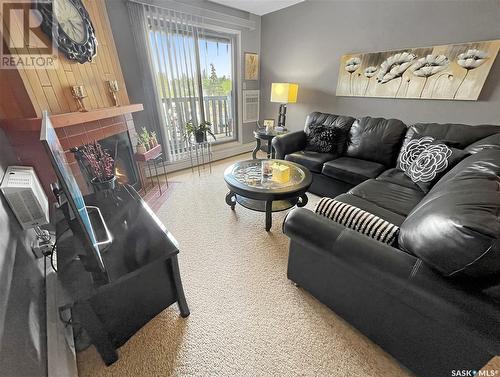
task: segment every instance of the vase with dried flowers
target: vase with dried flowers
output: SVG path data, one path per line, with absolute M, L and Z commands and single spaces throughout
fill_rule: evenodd
M 96 192 L 99 191 L 111 190 L 115 188 L 116 184 L 116 178 L 114 174 L 115 161 L 102 147 L 97 141 L 91 143 L 85 144 L 80 148 L 78 148 L 77 152 L 89 177 L 91 177 L 91 183 Z

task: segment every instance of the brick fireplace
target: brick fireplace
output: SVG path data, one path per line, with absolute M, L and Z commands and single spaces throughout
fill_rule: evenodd
M 95 140 L 105 142 L 115 135 L 122 135 L 116 139 L 122 142 L 130 140 L 129 146 L 131 153 L 135 152 L 135 146 L 137 142 L 137 136 L 133 120 L 132 113 L 143 109 L 142 104 L 136 104 L 117 107 L 92 110 L 88 112 L 82 112 L 62 114 L 51 116 L 51 120 L 62 146 L 66 153 L 66 157 L 81 189 L 85 193 L 89 192 L 86 179 L 70 149 Z M 0 126 L 5 130 L 11 144 L 14 148 L 19 164 L 34 166 L 48 197 L 52 197 L 49 185 L 57 180 L 49 159 L 39 140 L 41 124 L 41 118 L 33 118 L 31 119 L 20 119 L 4 120 L 0 122 Z M 131 162 L 134 166 L 136 175 L 138 172 L 132 157 Z M 138 177 L 133 175 L 127 180 L 133 180 Z M 137 188 L 138 179 L 137 182 L 129 182 Z
M 57 129 L 57 131 L 61 144 L 65 151 L 67 159 L 82 191 L 86 194 L 88 183 L 76 160 L 70 149 L 94 141 L 100 141 L 104 148 L 110 152 L 114 149 L 112 145 L 114 141 L 121 141 L 121 145 L 126 141 L 131 150 L 130 160 L 125 161 L 127 156 L 123 159 L 117 159 L 119 171 L 117 177 L 123 183 L 132 183 L 138 190 L 137 167 L 127 166 L 133 170 L 125 168 L 125 163 L 134 163 L 133 156 L 133 148 L 136 144 L 137 138 L 131 114 L 126 114 L 69 126 Z

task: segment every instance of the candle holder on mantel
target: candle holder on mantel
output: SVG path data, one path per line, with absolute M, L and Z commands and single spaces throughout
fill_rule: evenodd
M 115 106 L 120 106 L 119 101 L 117 94 L 119 91 L 118 81 L 116 80 L 111 80 L 107 81 L 109 91 L 112 95 L 112 96 Z
M 71 92 L 73 96 L 73 97 L 77 103 L 78 107 L 78 111 L 82 112 L 86 112 L 88 111 L 85 107 L 84 102 L 83 104 L 83 99 L 87 97 L 86 91 L 83 85 L 77 85 L 71 87 Z

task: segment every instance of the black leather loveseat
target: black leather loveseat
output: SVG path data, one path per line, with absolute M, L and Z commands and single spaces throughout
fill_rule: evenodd
M 316 122 L 325 122 L 333 127 L 343 127 L 348 131 L 343 151 L 326 156 L 304 150 L 305 132 L 283 135 L 273 141 L 278 157 L 292 160 L 309 167 L 314 174 L 313 192 L 329 196 L 372 213 L 400 227 L 397 245 L 389 246 L 306 209 L 298 208 L 289 213 L 283 225 L 284 233 L 291 238 L 287 276 L 312 294 L 382 347 L 419 376 L 450 376 L 469 371 L 478 370 L 500 351 L 500 127 L 491 125 L 473 126 L 454 124 L 417 124 L 407 127 L 401 121 L 370 118 L 357 119 L 313 112 L 308 118 L 306 127 Z M 396 166 L 399 150 L 416 134 L 446 141 L 470 154 L 445 174 L 428 192 L 424 192 Z

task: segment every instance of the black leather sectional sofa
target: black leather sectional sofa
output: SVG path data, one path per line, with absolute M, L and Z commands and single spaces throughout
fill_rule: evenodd
M 280 136 L 273 140 L 277 157 L 297 162 L 309 168 L 315 175 L 311 191 L 322 196 L 329 196 L 368 211 L 400 227 L 397 246 L 388 246 L 301 207 L 290 212 L 283 225 L 284 233 L 291 239 L 287 276 L 335 311 L 419 376 L 439 377 L 461 375 L 456 372 L 478 370 L 500 351 L 500 127 L 492 125 L 472 126 L 456 124 L 415 124 L 408 127 L 399 120 L 366 117 L 361 119 L 315 112 L 307 118 L 305 130 Z M 395 165 L 401 149 L 415 134 L 446 141 L 471 154 L 448 171 L 426 194 Z M 304 151 L 309 125 L 318 123 L 344 128 L 346 137 L 343 149 L 329 154 Z

